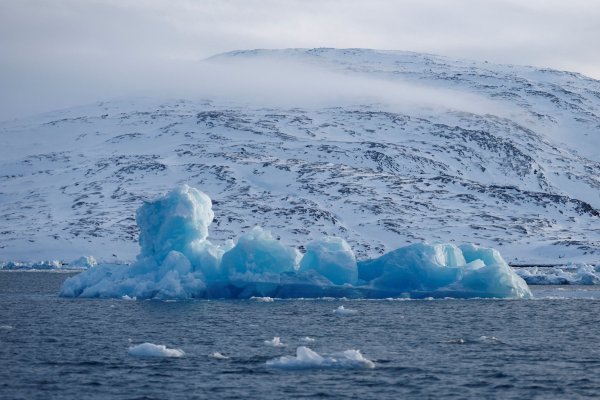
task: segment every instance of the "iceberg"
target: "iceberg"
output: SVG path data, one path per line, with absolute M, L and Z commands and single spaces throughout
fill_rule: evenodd
M 533 297 L 526 282 L 511 269 L 497 250 L 479 247 L 471 244 L 461 245 L 419 243 L 397 249 L 374 259 L 357 261 L 349 244 L 341 238 L 328 237 L 312 241 L 305 246 L 306 250 L 304 256 L 295 248 L 285 245 L 268 231 L 256 227 L 241 235 L 237 241 L 218 245 L 208 241 L 209 227 L 214 217 L 211 199 L 200 191 L 187 185 L 182 185 L 163 196 L 143 204 L 137 211 L 136 220 L 140 230 L 140 252 L 135 262 L 130 265 L 100 264 L 67 279 L 61 288 L 60 295 L 64 297 L 128 298 L 146 299 L 233 298 L 269 300 L 273 298 L 318 298 L 322 297 L 349 298 L 506 298 L 520 299 Z
M 365 368 L 374 368 L 375 364 L 370 360 L 364 357 L 359 350 L 347 350 L 343 352 L 337 353 L 327 357 L 323 357 L 316 352 L 305 346 L 301 346 L 297 348 L 296 357 L 290 356 L 285 356 L 266 361 L 266 367 L 290 370 L 307 369 L 342 368 L 344 369 Z

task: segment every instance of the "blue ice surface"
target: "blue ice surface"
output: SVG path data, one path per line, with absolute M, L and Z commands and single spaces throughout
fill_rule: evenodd
M 247 298 L 254 297 L 297 298 L 337 297 L 356 298 L 383 298 L 394 297 L 417 298 L 531 298 L 532 294 L 524 280 L 514 273 L 496 250 L 468 244 L 458 247 L 451 244 L 415 244 L 397 249 L 374 259 L 357 262 L 355 256 L 347 242 L 340 238 L 328 237 L 308 243 L 304 256 L 296 249 L 283 244 L 268 232 L 258 227 L 240 236 L 236 244 L 216 245 L 208 241 L 208 228 L 214 217 L 210 197 L 194 188 L 183 185 L 161 197 L 144 203 L 137 211 L 136 220 L 140 230 L 140 252 L 135 263 L 128 266 L 104 264 L 96 266 L 66 280 L 59 294 L 65 297 L 134 298 L 178 299 L 195 298 Z

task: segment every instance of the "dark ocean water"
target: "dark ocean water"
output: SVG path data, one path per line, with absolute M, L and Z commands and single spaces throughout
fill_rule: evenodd
M 252 301 L 187 301 L 179 302 L 67 299 L 56 297 L 59 287 L 68 274 L 41 272 L 0 272 L 0 399 L 90 399 L 249 398 L 264 399 L 297 398 L 385 398 L 558 399 L 594 398 L 600 395 L 600 291 L 594 287 L 533 287 L 537 300 L 524 301 L 478 300 L 394 301 L 290 300 L 263 303 Z M 266 368 L 266 360 L 285 355 L 293 355 L 303 336 L 316 338 L 309 346 L 322 355 L 356 348 L 377 365 L 374 369 L 352 369 L 283 371 Z M 184 350 L 186 354 L 183 358 L 139 358 L 128 355 L 129 345 L 150 342 Z M 278 335 L 288 347 L 280 348 L 267 347 L 263 342 Z M 340 305 L 359 311 L 356 315 L 340 316 L 331 312 Z M 215 350 L 231 358 L 219 361 L 209 357 Z

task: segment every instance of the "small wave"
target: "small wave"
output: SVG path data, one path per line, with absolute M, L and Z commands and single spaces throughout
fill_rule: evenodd
M 219 352 L 214 352 L 210 354 L 209 357 L 218 360 L 225 360 L 230 358 L 226 356 Z
M 128 351 L 129 355 L 140 357 L 181 357 L 185 355 L 184 351 L 180 349 L 174 349 L 168 348 L 164 345 L 158 345 L 146 342 L 146 343 L 141 344 L 129 347 Z
M 365 368 L 374 368 L 375 364 L 370 360 L 364 357 L 359 350 L 349 350 L 324 357 L 307 347 L 302 346 L 297 348 L 296 356 L 285 356 L 266 361 L 267 367 L 288 370 L 315 369 L 331 369 L 338 368 L 342 369 Z
M 282 342 L 281 343 L 280 337 L 275 336 L 272 340 L 266 340 L 265 339 L 264 344 L 272 347 L 284 347 L 287 345 Z
M 339 315 L 354 315 L 358 313 L 358 311 L 353 309 L 347 309 L 342 305 L 333 311 L 334 314 Z

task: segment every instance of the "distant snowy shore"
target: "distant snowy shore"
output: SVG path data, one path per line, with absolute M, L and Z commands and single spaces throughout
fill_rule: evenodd
M 21 271 L 25 270 L 36 271 L 62 271 L 85 270 L 95 266 L 98 264 L 96 260 L 93 256 L 83 256 L 69 262 L 66 262 L 58 260 L 50 260 L 29 262 L 17 261 L 8 261 L 4 262 L 0 261 L 0 271 Z
M 534 265 L 528 266 L 510 266 L 516 274 L 522 278 L 529 285 L 596 285 L 600 284 L 600 265 L 578 263 L 580 264 L 559 264 L 550 266 L 542 264 L 538 266 Z M 89 259 L 94 260 L 94 257 L 84 257 L 68 263 L 57 260 L 32 262 L 20 262 L 16 261 L 0 262 L 0 272 L 21 272 L 25 271 L 32 272 L 59 272 L 71 273 L 84 271 L 97 265 L 95 262 L 80 262 L 84 259 Z M 120 264 L 124 266 L 129 264 Z

